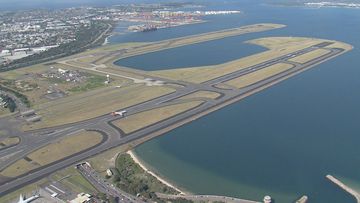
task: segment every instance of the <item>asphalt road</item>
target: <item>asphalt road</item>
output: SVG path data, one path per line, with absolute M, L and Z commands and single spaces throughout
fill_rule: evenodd
M 107 194 L 108 194 L 114 197 L 119 198 L 119 202 L 126 203 L 139 203 L 144 202 L 139 199 L 131 195 L 126 193 L 110 183 L 109 183 L 102 178 L 99 174 L 88 165 L 85 163 L 83 163 L 76 166 L 76 167 L 81 174 L 100 192 Z
M 236 101 L 257 91 L 286 79 L 291 76 L 307 69 L 342 53 L 346 50 L 334 48 L 326 48 L 330 43 L 325 42 L 311 47 L 282 56 L 273 59 L 211 80 L 200 84 L 194 84 L 185 82 L 173 81 L 166 79 L 158 78 L 166 83 L 173 84 L 179 84 L 183 87 L 178 87 L 176 92 L 126 108 L 129 116 L 144 111 L 172 104 L 179 102 L 178 98 L 200 90 L 205 91 L 212 91 L 220 93 L 222 96 L 215 100 L 205 99 L 202 105 L 170 118 L 139 130 L 129 134 L 125 134 L 114 126 L 108 124 L 113 121 L 122 118 L 105 115 L 84 121 L 51 128 L 36 130 L 20 134 L 21 142 L 17 145 L 0 151 L 0 170 L 2 170 L 11 164 L 37 149 L 48 144 L 55 139 L 83 130 L 98 130 L 107 134 L 108 138 L 106 141 L 82 153 L 76 154 L 51 164 L 45 166 L 13 179 L 0 181 L 0 196 L 15 190 L 25 185 L 40 179 L 58 170 L 105 151 L 111 148 L 126 144 L 133 141 L 147 136 L 152 133 L 157 132 L 167 127 L 173 126 L 182 123 L 190 122 L 192 118 L 201 115 L 205 115 L 209 110 L 217 109 Z M 278 63 L 290 63 L 293 67 L 281 73 L 248 86 L 240 89 L 223 89 L 215 87 L 215 85 L 262 69 Z M 319 48 L 328 49 L 330 53 L 303 64 L 292 62 L 288 59 L 301 55 Z M 6 127 L 11 129 L 11 124 Z

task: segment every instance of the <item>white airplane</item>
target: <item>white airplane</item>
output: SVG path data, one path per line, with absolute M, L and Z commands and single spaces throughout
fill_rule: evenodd
M 37 195 L 31 196 L 31 197 L 26 199 L 21 193 L 20 196 L 18 203 L 29 203 L 34 200 L 40 197 L 41 196 Z
M 112 112 L 111 114 L 112 116 L 116 116 L 125 117 L 127 112 L 128 111 L 122 110 L 124 111 L 116 112 Z

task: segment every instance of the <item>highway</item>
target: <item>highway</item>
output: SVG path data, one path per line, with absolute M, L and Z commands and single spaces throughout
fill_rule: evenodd
M 179 84 L 182 86 L 177 88 L 175 92 L 126 108 L 129 116 L 145 111 L 177 103 L 179 102 L 179 98 L 197 91 L 213 91 L 222 95 L 216 99 L 203 99 L 203 103 L 197 107 L 134 132 L 126 134 L 110 123 L 121 118 L 108 115 L 103 115 L 96 118 L 90 119 L 80 122 L 49 128 L 20 133 L 21 141 L 18 145 L 0 151 L 0 171 L 35 150 L 50 143 L 54 140 L 82 130 L 93 130 L 100 131 L 107 135 L 107 139 L 97 146 L 37 169 L 13 179 L 0 179 L 0 196 L 4 195 L 19 188 L 42 178 L 58 170 L 79 162 L 114 147 L 120 146 L 156 133 L 168 131 L 230 104 L 299 73 L 327 60 L 342 54 L 345 50 L 337 48 L 325 48 L 332 42 L 325 42 L 282 56 L 267 61 L 199 84 L 195 84 L 181 81 L 174 81 L 167 79 L 159 78 L 155 78 L 163 81 L 167 84 Z M 293 67 L 278 74 L 240 89 L 233 88 L 225 89 L 217 88 L 216 85 L 230 80 L 268 67 L 278 63 L 287 63 L 292 65 Z M 331 52 L 303 64 L 292 62 L 288 59 L 319 49 L 327 49 Z M 7 129 L 11 130 L 12 125 L 7 125 Z
M 76 166 L 77 169 L 83 176 L 85 178 L 100 192 L 111 195 L 111 196 L 119 198 L 119 202 L 126 203 L 142 203 L 143 201 L 133 196 L 122 191 L 118 188 L 114 186 L 106 181 L 94 170 L 91 167 L 88 163 L 82 163 Z

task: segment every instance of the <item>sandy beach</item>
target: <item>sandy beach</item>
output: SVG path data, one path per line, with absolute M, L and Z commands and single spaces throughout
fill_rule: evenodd
M 175 186 L 167 181 L 160 177 L 156 174 L 148 169 L 137 157 L 131 150 L 126 153 L 129 154 L 135 163 L 136 163 L 145 171 L 153 176 L 161 182 L 169 187 L 170 187 L 179 192 L 180 192 L 181 195 L 186 195 L 186 193 L 185 193 Z

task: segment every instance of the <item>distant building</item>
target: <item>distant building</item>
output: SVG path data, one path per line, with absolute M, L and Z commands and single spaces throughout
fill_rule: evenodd
M 69 70 L 58 68 L 58 72 L 62 74 L 64 74 L 69 72 Z
M 91 201 L 91 197 L 93 197 L 89 194 L 82 193 L 78 194 L 76 198 L 70 201 L 70 203 L 86 203 Z

